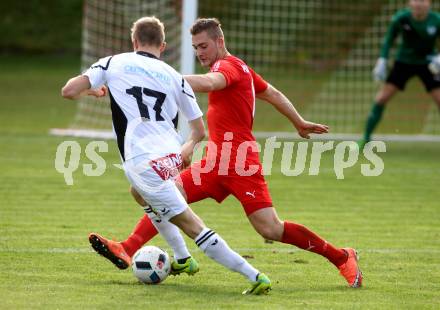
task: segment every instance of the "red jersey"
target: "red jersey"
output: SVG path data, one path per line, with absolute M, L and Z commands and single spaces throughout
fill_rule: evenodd
M 214 142 L 217 146 L 217 165 L 219 164 L 220 154 L 222 150 L 222 143 L 228 140 L 232 143 L 230 159 L 229 169 L 233 169 L 236 161 L 238 147 L 244 142 L 247 141 L 255 145 L 255 138 L 252 133 L 252 129 L 255 110 L 255 94 L 265 91 L 269 84 L 259 75 L 256 73 L 240 59 L 234 56 L 228 56 L 219 60 L 212 65 L 210 72 L 219 72 L 223 74 L 226 80 L 227 86 L 221 90 L 209 92 L 207 116 L 207 121 L 209 136 L 209 141 Z M 254 152 L 248 147 L 246 157 L 246 163 L 259 162 L 258 156 L 258 152 Z M 225 133 L 233 133 L 232 140 L 228 139 L 225 140 Z

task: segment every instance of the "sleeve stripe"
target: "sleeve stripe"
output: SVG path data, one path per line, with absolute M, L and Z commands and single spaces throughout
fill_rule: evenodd
M 195 99 L 194 98 L 194 96 L 186 92 L 185 91 L 184 87 L 185 83 L 185 81 L 183 77 L 182 78 L 182 83 L 181 85 L 182 89 L 182 93 L 183 93 L 191 98 Z
M 111 60 L 113 56 L 109 57 L 109 58 L 105 66 L 106 67 L 100 66 L 102 65 L 91 66 L 92 69 L 96 68 L 100 68 L 104 70 L 107 70 L 109 66 Z

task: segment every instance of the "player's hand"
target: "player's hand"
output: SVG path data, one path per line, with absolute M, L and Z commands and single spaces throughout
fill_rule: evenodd
M 387 69 L 387 61 L 386 59 L 381 57 L 381 58 L 378 59 L 375 66 L 373 70 L 373 76 L 375 81 L 383 81 L 386 79 Z
M 330 128 L 326 125 L 314 123 L 312 122 L 304 121 L 302 124 L 297 127 L 298 133 L 302 138 L 308 139 L 310 138 L 310 134 L 319 134 L 328 133 Z
M 432 74 L 435 75 L 439 75 L 440 73 L 440 54 L 438 55 L 436 55 L 429 64 L 428 67 Z
M 97 98 L 104 97 L 106 96 L 108 92 L 107 87 L 103 85 L 103 86 L 100 87 L 95 89 L 90 89 L 87 94 L 87 95 L 97 97 Z
M 182 146 L 181 153 L 182 158 L 183 166 L 184 169 L 191 165 L 191 162 L 193 154 L 194 146 L 190 144 L 192 143 L 187 142 Z

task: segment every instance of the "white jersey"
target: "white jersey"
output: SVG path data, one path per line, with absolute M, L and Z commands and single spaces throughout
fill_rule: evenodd
M 117 142 L 123 161 L 142 155 L 148 158 L 153 159 L 173 153 L 179 154 L 182 141 L 176 130 L 179 110 L 190 121 L 202 116 L 202 112 L 197 104 L 193 91 L 189 85 L 176 70 L 150 53 L 140 51 L 129 53 L 124 53 L 103 58 L 89 68 L 83 75 L 88 76 L 93 89 L 105 84 L 108 88 L 111 104 L 113 128 L 117 138 Z

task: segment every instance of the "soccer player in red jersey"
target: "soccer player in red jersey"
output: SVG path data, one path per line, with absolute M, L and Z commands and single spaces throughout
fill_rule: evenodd
M 213 17 L 196 20 L 191 29 L 193 47 L 202 66 L 211 68 L 207 74 L 185 76 L 185 80 L 189 83 L 195 92 L 209 92 L 207 119 L 209 137 L 207 155 L 199 162 L 194 163 L 181 173 L 176 184 L 189 204 L 208 198 L 213 198 L 219 203 L 232 194 L 240 201 L 252 226 L 265 239 L 287 243 L 323 256 L 336 266 L 351 287 L 360 287 L 362 283 L 362 274 L 358 266 L 356 250 L 349 248 L 337 248 L 304 226 L 290 221 L 282 221 L 278 218 L 263 175 L 256 142 L 252 132 L 252 128 L 255 109 L 255 97 L 271 103 L 282 114 L 286 116 L 296 129 L 301 137 L 308 138 L 311 133 L 320 134 L 328 132 L 328 126 L 306 121 L 301 117 L 287 97 L 267 82 L 240 59 L 232 55 L 227 51 L 223 34 L 219 21 Z M 148 217 L 144 215 L 128 239 L 118 244 L 130 256 L 139 248 L 157 234 Z M 138 203 L 147 205 L 133 189 L 133 195 Z M 104 243 L 112 242 L 92 232 L 91 236 L 101 238 Z

